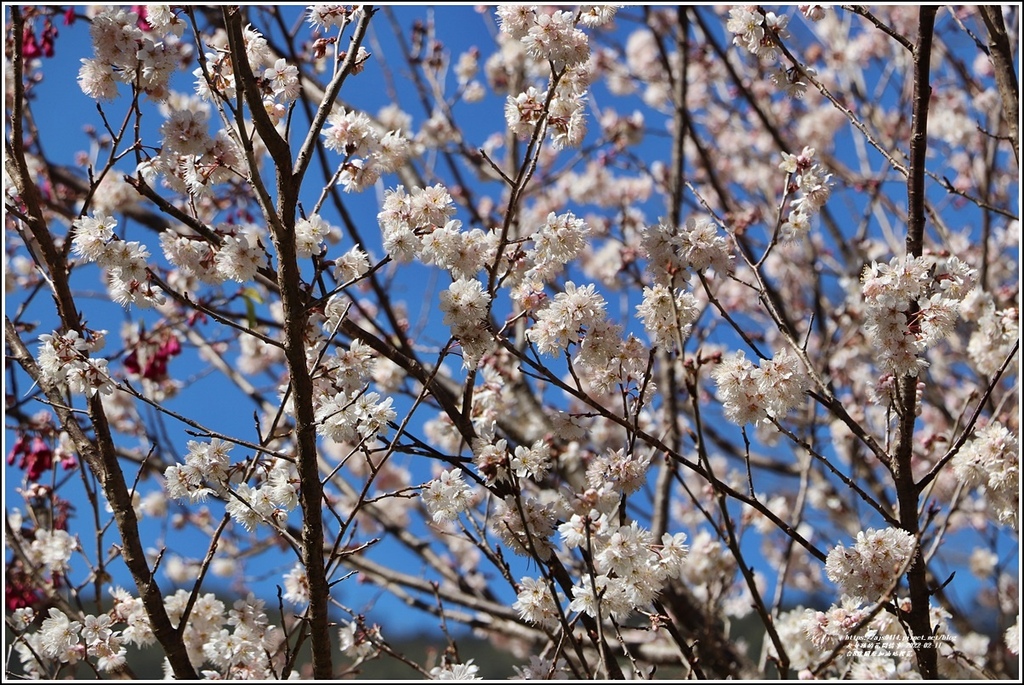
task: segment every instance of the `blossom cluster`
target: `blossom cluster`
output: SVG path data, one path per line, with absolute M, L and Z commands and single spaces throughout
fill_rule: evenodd
M 563 614 L 562 605 L 564 598 L 560 592 L 552 590 L 548 582 L 542 579 L 535 579 L 527 576 L 520 579 L 517 590 L 517 600 L 513 603 L 512 608 L 517 611 L 522 618 L 534 624 L 553 629 L 557 626 Z
M 27 550 L 30 561 L 51 574 L 65 574 L 69 569 L 69 565 L 73 552 L 80 548 L 78 541 L 65 530 L 58 529 L 48 530 L 38 527 L 35 532 L 35 538 Z
M 1010 354 L 1019 336 L 1019 308 L 1014 306 L 998 309 L 989 293 L 976 290 L 970 294 L 972 299 L 981 301 L 967 311 L 961 309 L 961 314 L 965 319 L 977 321 L 977 327 L 972 333 L 967 346 L 968 355 L 978 371 L 986 376 L 994 375 Z
M 580 287 L 570 281 L 565 284 L 565 290 L 558 294 L 545 308 L 538 312 L 536 322 L 528 334 L 529 338 L 537 347 L 541 354 L 555 354 L 566 349 L 570 343 L 579 344 L 587 331 L 599 329 L 606 319 L 604 298 L 597 292 L 593 284 Z
M 354 15 L 356 10 L 350 6 L 329 4 L 316 4 L 307 7 L 308 17 L 309 23 L 316 27 L 327 28 L 333 27 L 342 28 L 349 22 Z
M 545 561 L 549 559 L 554 550 L 552 537 L 556 529 L 557 517 L 554 505 L 526 495 L 518 498 L 508 494 L 503 500 L 498 502 L 491 526 L 505 544 L 516 554 Z
M 1018 615 L 1013 625 L 1008 628 L 1005 632 L 1004 638 L 1010 652 L 1015 655 L 1019 655 L 1021 650 L 1020 621 L 1020 616 Z
M 461 472 L 456 469 L 443 471 L 437 478 L 426 483 L 421 495 L 422 500 L 435 523 L 439 523 L 455 520 L 461 511 L 465 510 L 472 502 L 472 489 L 463 481 Z
M 874 262 L 864 269 L 861 280 L 865 309 L 865 329 L 883 371 L 896 377 L 916 376 L 929 364 L 921 355 L 938 342 L 951 334 L 957 321 L 959 304 L 974 286 L 975 270 L 955 256 L 944 257 L 893 257 L 888 264 Z
M 781 42 L 791 37 L 788 30 L 789 16 L 779 15 L 772 11 L 766 12 L 755 6 L 740 6 L 730 9 L 726 29 L 733 34 L 733 44 L 744 47 L 751 54 L 766 63 L 776 62 L 781 52 Z M 770 73 L 769 78 L 773 84 L 788 96 L 800 99 L 804 97 L 807 84 L 806 75 L 815 76 L 815 70 L 805 66 L 785 68 L 777 64 Z M 813 21 L 819 21 L 825 14 L 823 6 L 806 6 L 806 10 L 801 10 L 805 16 Z
M 792 98 L 801 99 L 805 98 L 808 78 L 816 76 L 817 72 L 813 68 L 804 66 L 798 67 L 785 68 L 780 65 L 775 67 L 769 76 L 771 82 L 788 96 Z
M 325 148 L 341 154 L 346 157 L 337 180 L 345 192 L 361 191 L 373 185 L 383 173 L 393 172 L 406 162 L 412 151 L 410 142 L 399 130 L 392 130 L 381 135 L 366 113 L 347 110 L 339 105 L 328 116 L 327 125 L 322 132 Z
M 757 366 L 747 358 L 742 350 L 724 357 L 711 373 L 717 384 L 717 397 L 722 402 L 725 416 L 736 424 L 759 423 L 770 419 L 781 420 L 789 411 L 800 403 L 809 385 L 809 378 L 800 359 L 784 347 L 770 359 L 762 359 Z
M 51 608 L 37 631 L 20 632 L 31 624 L 34 617 L 33 609 L 18 610 L 15 626 L 20 633 L 13 646 L 28 676 L 39 678 L 53 672 L 53 664 L 71 664 L 94 657 L 96 668 L 105 673 L 120 673 L 126 664 L 127 646 L 146 647 L 156 641 L 141 599 L 120 588 L 112 588 L 113 606 L 107 613 L 70 616 L 57 607 Z M 262 602 L 251 595 L 236 601 L 230 610 L 210 592 L 197 597 L 183 631 L 184 642 L 191 661 L 198 666 L 209 666 L 201 671 L 206 678 L 267 678 L 283 664 L 277 649 L 283 637 L 277 628 L 269 624 Z M 190 592 L 179 590 L 164 599 L 164 607 L 173 623 L 179 622 L 190 600 Z
M 147 271 L 148 249 L 138 241 L 123 241 L 113 233 L 118 221 L 102 212 L 97 212 L 93 217 L 83 216 L 73 221 L 74 235 L 72 242 L 72 252 L 88 262 L 95 262 L 106 271 L 111 298 L 122 305 L 135 304 L 146 307 L 162 304 L 165 300 L 164 296 L 152 283 Z
M 189 657 L 205 678 L 264 679 L 272 677 L 276 669 L 279 673 L 283 662 L 280 646 L 284 636 L 279 628 L 270 624 L 264 608 L 264 602 L 251 594 L 235 601 L 230 609 L 211 592 L 199 596 L 189 615 L 184 631 L 184 641 Z M 163 601 L 172 624 L 179 624 L 189 600 L 189 592 L 179 589 Z M 138 601 L 126 596 L 126 603 L 133 605 Z M 115 603 L 115 612 L 120 607 Z
M 594 573 L 584 572 L 580 582 L 572 588 L 572 598 L 567 610 L 584 612 L 591 616 L 608 615 L 624 618 L 634 610 L 647 608 L 662 590 L 666 582 L 677 577 L 688 552 L 685 533 L 665 533 L 657 545 L 650 532 L 633 521 L 630 525 L 613 525 L 608 515 L 593 510 L 586 515 L 576 514 L 557 528 L 567 549 L 584 548 L 594 560 Z M 526 576 L 520 580 L 514 609 L 530 623 L 549 628 L 556 627 L 563 612 L 563 597 L 542 580 Z
M 839 544 L 829 552 L 826 563 L 826 572 L 830 580 L 838 585 L 845 596 L 861 602 L 875 602 L 885 598 L 887 593 L 895 587 L 899 575 L 904 569 L 916 548 L 916 542 L 913 535 L 904 530 L 896 528 L 888 528 L 880 530 L 871 529 L 858 532 L 855 544 L 851 549 Z
M 488 314 L 490 298 L 480 281 L 473 278 L 460 278 L 439 295 L 439 309 L 444 315 L 443 323 L 451 327 L 452 335 L 461 343 L 464 368 L 476 368 L 482 357 L 492 345 L 486 318 Z
M 848 598 L 824 611 L 798 607 L 780 614 L 775 625 L 791 665 L 803 677 L 839 677 L 839 673 L 865 680 L 913 679 L 916 659 L 913 645 L 904 628 L 894 615 L 885 611 L 873 612 Z M 989 643 L 988 638 L 977 633 L 957 634 L 949 620 L 950 614 L 934 606 L 930 610 L 930 622 L 934 629 L 933 643 L 939 652 L 940 672 L 943 678 L 973 679 L 982 677 L 977 665 L 982 662 Z M 895 602 L 902 611 L 910 605 L 908 600 L 900 599 Z M 770 653 L 777 656 L 775 645 L 769 645 Z M 810 669 L 816 667 L 817 675 L 812 676 Z M 824 673 L 817 669 L 828 664 Z
M 587 483 L 597 493 L 607 493 L 617 496 L 633 494 L 644 485 L 651 458 L 650 453 L 639 453 L 622 449 L 609 449 L 594 457 L 587 466 L 585 475 Z
M 582 612 L 594 617 L 610 615 L 614 618 L 624 618 L 636 609 L 647 609 L 660 593 L 668 580 L 679 577 L 688 552 L 685 533 L 670 534 L 666 532 L 657 543 L 651 533 L 634 522 L 627 526 L 610 526 L 605 514 L 595 520 L 588 519 L 584 525 L 593 528 L 586 541 L 580 541 L 574 532 L 566 541 L 570 546 L 574 541 L 589 546 L 588 550 L 593 556 L 596 574 L 586 573 L 572 589 L 573 597 L 568 610 Z
M 725 237 L 719 233 L 718 227 L 713 221 L 703 218 L 689 217 L 682 226 L 672 226 L 663 222 L 644 228 L 642 241 L 643 249 L 648 259 L 648 268 L 658 286 L 674 287 L 678 280 L 688 280 L 691 275 L 704 272 L 709 268 L 719 274 L 728 274 L 731 258 L 729 247 Z
M 585 77 L 587 73 L 580 69 L 574 69 L 559 81 L 553 92 L 539 90 L 534 86 L 529 86 L 527 90 L 515 96 L 508 96 L 505 107 L 505 116 L 508 129 L 520 139 L 529 140 L 536 132 L 539 126 L 545 125 L 550 136 L 553 149 L 559 150 L 569 147 L 577 147 L 582 143 L 587 131 L 584 106 L 586 89 L 589 84 Z
M 509 480 L 509 461 L 506 439 L 490 440 L 479 438 L 473 443 L 474 462 L 478 471 L 489 484 L 501 481 Z
M 440 309 L 444 314 L 444 320 L 462 347 L 464 368 L 475 368 L 492 343 L 486 318 L 490 308 L 490 295 L 475 275 L 494 262 L 499 238 L 496 232 L 477 229 L 461 231 L 461 222 L 450 218 L 454 211 L 451 198 L 444 186 L 436 185 L 425 189 L 415 188 L 409 193 L 401 186 L 387 192 L 378 220 L 381 227 L 385 248 L 395 261 L 404 262 L 414 259 L 446 269 L 455 281 L 440 295 Z M 530 248 L 521 252 L 514 264 L 502 262 L 507 269 L 514 299 L 527 309 L 540 302 L 543 285 L 564 265 L 578 256 L 584 248 L 589 229 L 585 222 L 570 212 L 558 215 L 551 211 L 541 226 L 530 235 Z M 598 314 L 604 304 L 592 286 L 584 287 L 577 296 L 575 284 L 568 283 L 564 292 L 541 313 L 535 330 L 541 351 L 551 352 L 572 342 L 580 342 L 580 326 L 591 329 L 589 351 L 592 362 L 598 360 L 602 351 L 619 333 Z M 560 325 L 560 331 L 549 342 L 544 332 L 555 325 L 564 310 L 574 308 L 578 310 Z M 607 367 L 607 360 L 595 366 Z M 607 341 L 604 346 L 596 344 L 602 340 Z
M 670 347 L 678 344 L 688 336 L 691 326 L 699 316 L 700 310 L 696 298 L 689 292 L 677 289 L 673 291 L 667 286 L 658 284 L 653 287 L 643 287 L 643 302 L 636 307 L 637 313 L 649 335 L 653 344 Z
M 636 609 L 647 609 L 669 579 L 677 578 L 688 550 L 685 534 L 666 534 L 656 541 L 650 532 L 634 522 L 626 525 L 617 524 L 620 499 L 643 486 L 650 456 L 638 457 L 618 449 L 592 461 L 586 468 L 586 479 L 571 505 L 561 497 L 537 499 L 527 487 L 518 498 L 509 494 L 496 508 L 491 526 L 512 551 L 545 561 L 555 550 L 553 536 L 557 530 L 565 550 L 583 549 L 593 561 L 593 573 L 583 571 L 568 607 L 563 607 L 564 597 L 542 579 L 521 578 L 514 607 L 526 621 L 554 629 L 566 610 L 584 612 L 592 616 L 625 616 Z M 550 448 L 544 441 L 535 442 L 531 447 L 518 446 L 511 460 L 502 440 L 477 447 L 478 459 L 485 453 L 492 472 L 535 478 L 548 472 Z M 436 519 L 453 519 L 457 512 L 456 498 L 464 496 L 465 489 L 459 480 L 445 497 L 445 479 L 432 481 L 422 497 Z
M 391 258 L 400 263 L 406 263 L 416 259 L 435 264 L 436 255 L 442 255 L 443 263 L 448 263 L 465 275 L 475 274 L 483 265 L 483 260 L 473 259 L 464 266 L 456 266 L 452 258 L 461 254 L 474 255 L 479 251 L 471 247 L 480 238 L 466 234 L 445 236 L 443 250 L 432 250 L 429 257 L 424 260 L 423 253 L 429 246 L 426 236 L 443 227 L 454 233 L 462 224 L 448 226 L 449 221 L 456 211 L 450 194 L 442 184 L 436 184 L 425 188 L 413 188 L 408 194 L 402 185 L 386 192 L 381 209 L 377 217 L 382 235 L 384 249 Z M 462 243 L 466 244 L 466 250 L 459 249 Z M 474 262 L 477 268 L 472 268 Z
M 331 226 L 319 214 L 315 213 L 307 217 L 300 218 L 295 224 L 295 236 L 296 256 L 301 259 L 309 258 L 320 253 L 325 238 L 333 232 Z
M 789 17 L 771 12 L 762 12 L 759 8 L 752 6 L 741 6 L 730 9 L 728 21 L 726 25 L 727 30 L 733 34 L 733 44 L 745 47 L 750 53 L 766 61 L 773 61 L 778 55 L 778 41 L 790 37 L 787 28 Z
M 365 392 L 357 391 L 353 393 L 340 392 L 315 398 L 314 405 L 318 434 L 339 443 L 357 444 L 366 441 L 373 442 L 381 433 L 386 432 L 388 424 L 396 418 L 396 413 L 392 406 L 393 398 L 389 397 L 382 399 L 379 393 L 372 391 Z
M 169 95 L 168 82 L 181 60 L 184 47 L 178 40 L 182 35 L 186 24 L 165 5 L 147 6 L 144 20 L 132 9 L 113 7 L 102 12 L 93 18 L 90 27 L 94 57 L 83 60 L 77 80 L 84 94 L 98 100 L 111 100 L 117 97 L 119 82 L 137 87 L 154 101 L 164 101 Z
M 782 238 L 798 240 L 806 236 L 810 229 L 810 220 L 824 206 L 831 194 L 831 174 L 827 173 L 821 165 L 814 161 L 815 148 L 805 146 L 799 155 L 793 155 L 783 152 L 779 168 L 788 174 L 787 178 L 792 178 L 794 186 L 800 193 L 790 204 L 790 213 L 780 227 Z
M 52 383 L 66 387 L 72 392 L 93 397 L 98 393 L 102 395 L 112 395 L 116 385 L 108 370 L 108 360 L 101 358 L 91 358 L 86 354 L 97 351 L 103 347 L 104 337 L 103 333 L 95 334 L 88 340 L 84 338 L 76 331 L 71 330 L 62 334 L 57 332 L 39 335 L 40 344 L 37 361 L 42 375 Z
M 226 511 L 233 519 L 251 533 L 260 524 L 266 522 L 279 525 L 283 523 L 289 513 L 299 505 L 299 481 L 294 464 L 282 459 L 275 459 L 271 467 L 265 473 L 262 483 L 254 487 L 245 482 L 239 483 L 227 497 Z
M 692 591 L 695 598 L 708 605 L 718 604 L 724 614 L 738 618 L 748 615 L 750 608 L 750 599 L 746 592 L 733 590 L 743 586 L 735 581 L 738 566 L 727 545 L 714 534 L 704 528 L 695 533 L 690 540 L 686 563 L 681 566 L 681 580 Z
M 433 667 L 428 674 L 431 680 L 482 680 L 478 675 L 479 667 L 473 663 L 474 659 L 469 659 L 463 663 L 447 663 L 443 665 Z
M 346 348 L 339 346 L 334 348 L 330 354 L 322 355 L 321 345 L 310 345 L 307 358 L 311 367 L 319 361 L 319 365 L 313 370 L 314 396 L 323 399 L 327 399 L 340 393 L 354 396 L 360 392 L 374 369 L 375 358 L 372 350 L 360 340 L 353 340 Z M 340 298 L 329 302 L 324 312 L 328 315 L 322 325 L 327 336 L 335 334 L 345 313 L 336 311 Z M 317 335 L 316 342 L 322 342 Z
M 176 500 L 187 499 L 191 502 L 203 501 L 218 491 L 210 486 L 218 487 L 226 484 L 230 462 L 229 453 L 234 445 L 215 438 L 208 443 L 196 441 L 189 441 L 187 447 L 188 451 L 183 464 L 173 464 L 165 469 L 164 475 L 166 491 L 169 497 Z
M 549 13 L 540 11 L 534 7 L 522 5 L 506 5 L 498 8 L 496 12 L 501 30 L 523 44 L 532 57 L 553 62 L 557 71 L 563 66 L 573 66 L 586 60 L 589 53 L 589 44 L 586 34 L 575 26 L 574 12 L 558 10 Z
M 958 479 L 968 487 L 984 487 L 985 501 L 994 518 L 1016 530 L 1019 525 L 1019 441 L 1017 436 L 999 422 L 993 421 L 976 431 L 974 438 L 965 444 L 952 460 L 952 467 Z
M 144 8 L 144 16 L 122 8 L 113 8 L 99 13 L 91 22 L 94 58 L 83 59 L 78 81 L 85 94 L 102 101 L 117 98 L 117 84 L 121 82 L 135 86 L 161 106 L 165 119 L 160 129 L 163 144 L 156 156 L 141 162 L 138 171 L 149 182 L 159 175 L 176 191 L 196 195 L 208 194 L 214 184 L 226 182 L 244 174 L 244 162 L 231 133 L 222 130 L 212 137 L 208 132 L 209 105 L 202 100 L 209 100 L 215 92 L 230 99 L 235 96 L 234 71 L 224 32 L 213 39 L 201 66 L 195 70 L 197 98 L 188 98 L 170 90 L 169 79 L 191 48 L 179 41 L 186 23 L 167 5 L 151 5 Z M 299 93 L 298 69 L 272 54 L 265 38 L 250 26 L 244 32 L 247 58 L 264 91 L 266 111 L 277 121 L 284 116 L 287 104 L 294 101 Z
M 521 680 L 568 680 L 570 676 L 565 661 L 560 658 L 548 658 L 531 654 L 529 663 L 522 666 L 513 666 L 517 678 Z
M 222 129 L 211 135 L 208 126 L 210 115 L 210 105 L 197 96 L 189 97 L 174 93 L 166 106 L 166 118 L 160 128 L 163 144 L 158 155 L 142 162 L 136 170 L 151 186 L 159 177 L 166 186 L 179 193 L 199 198 L 211 196 L 216 186 L 229 183 L 245 173 L 245 160 L 232 132 Z
M 462 222 L 457 220 L 449 220 L 422 234 L 421 241 L 422 248 L 418 256 L 425 264 L 432 264 L 448 271 L 454 279 L 472 278 L 493 259 L 499 238 L 496 233 L 476 228 L 466 231 L 462 231 Z
M 60 663 L 75 663 L 85 656 L 85 646 L 80 644 L 82 627 L 82 622 L 72 620 L 62 611 L 55 607 L 49 610 L 49 616 L 43 620 L 37 632 L 26 634 L 18 643 L 16 648 L 23 665 L 29 673 L 39 673 L 42 667 L 39 658 L 54 660 Z
M 551 452 L 548 443 L 544 440 L 537 440 L 529 447 L 522 445 L 515 447 L 514 455 L 509 464 L 518 478 L 530 478 L 536 482 L 540 482 L 552 467 Z
M 259 85 L 263 94 L 265 110 L 273 117 L 279 119 L 289 98 L 293 99 L 299 94 L 297 67 L 289 67 L 278 61 L 265 37 L 254 26 L 248 25 L 243 30 L 243 44 L 246 61 L 254 74 L 264 76 Z M 211 51 L 205 53 L 199 67 L 194 70 L 196 93 L 206 101 L 218 96 L 232 101 L 238 93 L 236 78 L 238 71 L 229 48 L 226 32 L 220 31 L 207 44 Z M 274 101 L 277 95 L 283 96 L 281 102 Z
M 261 230 L 253 225 L 232 226 L 225 224 L 217 227 L 216 232 L 223 239 L 218 247 L 197 236 L 179 233 L 171 229 L 161 232 L 160 241 L 165 257 L 178 268 L 180 276 L 209 284 L 221 284 L 228 280 L 244 283 L 254 278 L 260 269 L 267 264 L 267 256 L 260 238 Z
M 391 395 L 383 398 L 379 392 L 368 390 L 368 382 L 379 366 L 379 361 L 369 346 L 355 339 L 346 347 L 330 345 L 347 313 L 347 308 L 341 295 L 337 294 L 329 300 L 322 315 L 311 316 L 306 332 L 306 356 L 313 382 L 313 406 L 317 434 L 337 444 L 372 444 L 388 430 L 388 426 L 397 416 Z M 286 397 L 288 387 L 283 385 L 281 396 Z M 333 348 L 329 354 L 324 349 L 329 346 Z M 292 406 L 286 402 L 286 409 Z
M 368 658 L 375 654 L 378 650 L 377 646 L 382 640 L 380 628 L 376 625 L 368 628 L 355 621 L 343 621 L 339 630 L 339 647 L 345 655 L 358 661 Z
M 572 358 L 572 362 L 581 379 L 585 380 L 597 394 L 605 394 L 619 384 L 625 385 L 645 378 L 648 354 L 646 347 L 634 336 L 630 335 L 624 340 L 621 326 L 610 321 L 606 315 L 606 302 L 593 283 L 580 287 L 571 281 L 566 281 L 564 289 L 536 313 L 536 322 L 527 332 L 527 336 L 541 354 L 554 355 L 568 351 L 570 345 L 578 346 L 578 353 Z
M 551 281 L 562 268 L 582 253 L 592 232 L 587 223 L 572 212 L 558 214 L 550 212 L 541 226 L 531 235 L 532 245 L 524 255 L 524 266 L 528 265 L 522 277 L 524 281 L 532 283 L 537 282 L 545 283 Z
M 584 112 L 585 96 L 590 80 L 590 71 L 586 66 L 590 53 L 589 38 L 576 24 L 594 27 L 604 25 L 612 19 L 617 8 L 610 6 L 580 14 L 560 9 L 542 10 L 537 6 L 515 5 L 502 5 L 496 11 L 502 35 L 518 42 L 531 59 L 550 63 L 552 71 L 551 87 L 546 91 L 530 86 L 516 95 L 508 94 L 505 107 L 505 118 L 509 129 L 519 138 L 528 139 L 537 134 L 539 126 L 546 126 L 554 149 L 579 146 L 587 132 Z

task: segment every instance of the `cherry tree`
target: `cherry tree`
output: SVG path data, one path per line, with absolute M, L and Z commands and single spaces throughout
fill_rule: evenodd
M 376 659 L 397 659 L 427 678 L 466 679 L 488 674 L 458 651 L 464 627 L 518 660 L 511 678 L 981 678 L 1018 674 L 1019 322 L 1019 16 L 1015 7 L 516 6 L 407 8 L 367 6 L 9 6 L 5 7 L 5 576 L 7 676 L 132 678 L 141 655 L 154 655 L 173 678 L 344 678 Z M 403 652 L 392 637 L 406 619 L 367 612 L 366 587 L 428 620 L 445 649 L 428 662 Z M 94 104 L 69 113 L 70 91 Z

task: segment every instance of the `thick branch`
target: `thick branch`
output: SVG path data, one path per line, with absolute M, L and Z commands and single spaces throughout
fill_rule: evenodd
M 997 88 L 1000 94 L 1005 118 L 1016 161 L 1020 162 L 1019 149 L 1019 88 L 1018 79 L 1014 71 L 1014 61 L 1012 49 L 1007 34 L 1000 6 L 980 6 L 979 10 L 989 34 L 989 56 L 992 61 Z
M 197 675 L 188 657 L 181 635 L 171 624 L 163 604 L 163 596 L 147 563 L 132 503 L 132 498 L 119 465 L 102 404 L 98 397 L 90 398 L 88 412 L 96 439 L 90 440 L 69 409 L 65 409 L 62 395 L 41 373 L 10 320 L 5 317 L 5 343 L 12 348 L 13 357 L 43 390 L 55 408 L 62 425 L 99 482 L 113 511 L 122 542 L 122 556 L 135 582 L 156 638 L 161 643 L 176 677 L 193 680 Z M 61 329 L 82 332 L 81 318 L 77 311 L 69 284 L 67 266 L 55 244 L 43 214 L 39 190 L 31 178 L 25 156 L 21 118 L 25 105 L 23 82 L 23 57 L 21 40 L 15 40 L 15 101 L 11 116 L 12 139 L 6 142 L 11 175 L 25 204 L 29 231 L 45 265 L 61 322 Z M 23 19 L 17 7 L 11 7 L 17 37 L 23 36 Z
M 266 112 L 254 76 L 246 59 L 241 15 L 237 8 L 225 8 L 223 14 L 237 76 L 241 81 L 247 104 L 252 114 L 255 129 L 264 141 L 274 161 L 277 175 L 277 208 L 263 207 L 278 259 L 277 282 L 280 291 L 284 322 L 284 347 L 290 382 L 295 423 L 296 460 L 300 483 L 300 503 L 302 511 L 302 559 L 309 585 L 310 606 L 308 611 L 312 654 L 313 677 L 317 679 L 333 678 L 332 652 L 328 616 L 330 592 L 323 555 L 324 531 L 322 516 L 323 487 L 319 478 L 312 379 L 307 364 L 305 331 L 308 323 L 308 293 L 304 288 L 296 250 L 295 219 L 299 187 L 292 179 L 292 165 L 289 147 L 275 129 Z
M 249 106 L 254 125 L 279 171 L 290 173 L 291 167 L 291 153 L 287 142 L 276 129 L 264 105 L 257 78 L 253 72 L 247 57 L 242 24 L 241 8 L 237 6 L 223 8 L 223 15 L 231 49 L 232 64 L 236 78 L 236 86 L 243 90 L 246 102 Z
M 908 185 L 908 233 L 906 241 L 907 257 L 922 255 L 925 229 L 925 169 L 927 149 L 927 125 L 930 96 L 930 62 L 936 7 L 922 7 L 919 20 L 918 41 L 914 54 L 914 99 Z M 906 375 L 900 381 L 901 406 L 897 449 L 893 462 L 893 472 L 899 504 L 900 527 L 915 536 L 919 535 L 918 506 L 918 490 L 914 482 L 912 467 L 918 377 Z M 930 615 L 930 592 L 927 585 L 927 567 L 919 548 L 907 574 L 912 606 L 905 617 L 915 639 L 914 646 L 921 675 L 926 679 L 937 678 L 937 652 L 933 642 Z
M 9 350 L 9 357 L 17 362 L 40 387 L 56 413 L 62 429 L 68 433 L 77 451 L 99 482 L 112 509 L 121 539 L 121 555 L 137 587 L 154 635 L 164 651 L 177 678 L 192 680 L 198 677 L 189 659 L 183 640 L 183 626 L 173 627 L 165 608 L 163 595 L 147 562 L 132 502 L 132 498 L 117 460 L 105 415 L 98 408 L 101 403 L 98 395 L 90 399 L 90 415 L 93 421 L 95 440 L 91 439 L 80 425 L 59 390 L 47 379 L 22 341 L 14 324 L 5 316 L 5 343 Z

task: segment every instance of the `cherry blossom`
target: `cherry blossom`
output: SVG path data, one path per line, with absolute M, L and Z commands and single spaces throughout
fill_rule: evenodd
M 4 86 L 8 129 L 4 172 L 7 395 L 7 614 L 10 678 L 135 678 L 140 657 L 159 659 L 171 679 L 340 679 L 362 672 L 370 661 L 398 659 L 425 678 L 721 679 L 1010 677 L 1020 640 L 1015 558 L 1019 523 L 1019 187 L 1014 7 L 645 6 L 87 6 L 8 5 Z M 398 644 L 404 628 L 426 630 L 437 651 L 419 656 Z M 485 640 L 512 660 L 482 659 L 472 643 Z M 729 631 L 740 620 L 756 633 L 748 644 Z

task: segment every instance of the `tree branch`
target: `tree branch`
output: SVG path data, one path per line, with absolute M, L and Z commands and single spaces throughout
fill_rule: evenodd
M 1019 128 L 1020 110 L 1019 81 L 1014 71 L 1014 57 L 1003 19 L 1001 6 L 982 5 L 978 8 L 989 34 L 989 56 L 994 69 L 996 83 L 1001 99 L 1005 119 L 1008 129 L 1015 160 L 1020 164 L 1019 145 Z
M 923 251 L 925 227 L 925 170 L 928 145 L 927 134 L 928 113 L 931 94 L 930 79 L 930 63 L 936 7 L 922 7 L 919 16 L 918 41 L 914 51 L 914 98 L 908 181 L 908 232 L 906 240 L 907 257 L 919 257 Z M 892 467 L 898 501 L 901 528 L 916 536 L 920 536 L 918 516 L 918 492 L 912 472 L 918 377 L 907 375 L 899 380 L 900 402 L 898 441 Z M 914 649 L 922 677 L 929 680 L 937 677 L 937 649 L 933 641 L 930 614 L 930 592 L 927 585 L 927 567 L 919 545 L 907 574 L 910 593 L 911 607 L 906 617 L 914 638 Z M 916 307 L 912 306 L 907 319 L 912 318 Z

